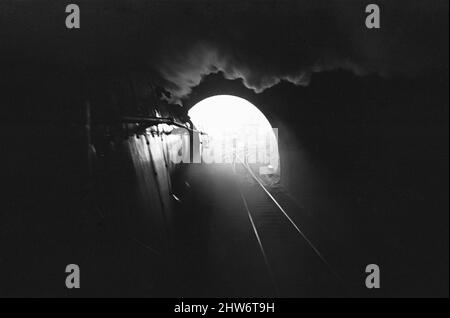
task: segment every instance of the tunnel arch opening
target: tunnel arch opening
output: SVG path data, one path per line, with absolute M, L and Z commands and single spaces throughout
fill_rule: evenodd
M 281 171 L 278 144 L 278 130 L 272 126 L 260 109 L 246 99 L 232 95 L 216 95 L 204 99 L 197 103 L 189 110 L 188 114 L 196 128 L 201 131 L 199 151 L 202 163 L 231 164 L 241 163 L 247 166 L 267 184 L 274 184 L 279 182 Z

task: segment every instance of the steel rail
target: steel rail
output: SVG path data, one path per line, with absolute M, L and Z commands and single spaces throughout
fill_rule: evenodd
M 235 156 L 240 162 L 248 171 L 251 176 L 255 180 L 268 196 L 295 229 L 306 242 L 308 245 L 325 265 L 341 284 L 345 287 L 346 283 L 336 270 L 330 264 L 319 250 L 297 225 L 273 196 L 267 189 L 263 184 L 259 178 L 257 178 L 251 169 L 247 164 L 243 162 L 239 156 Z

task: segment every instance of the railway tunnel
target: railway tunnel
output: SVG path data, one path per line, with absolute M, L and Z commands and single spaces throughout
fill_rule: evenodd
M 0 296 L 65 297 L 317 297 L 448 296 L 448 68 L 417 77 L 391 77 L 355 73 L 347 69 L 325 69 L 312 73 L 310 83 L 304 86 L 285 81 L 257 93 L 242 78 L 231 78 L 218 69 L 203 75 L 189 93 L 178 101 L 168 89 L 174 88 L 148 67 L 155 54 L 162 43 L 150 41 L 154 26 L 162 35 L 173 19 L 163 4 L 157 13 L 171 18 L 147 19 L 142 12 L 155 14 L 151 4 L 140 9 L 138 2 L 117 1 L 101 10 L 84 2 L 82 29 L 67 34 L 55 12 L 51 20 L 35 8 L 28 13 L 44 26 L 42 30 L 26 24 L 10 33 L 1 31 L 6 36 L 0 62 L 0 105 L 2 207 L 0 214 Z M 367 264 L 380 264 L 383 288 L 368 290 L 365 283 Z M 81 272 L 81 289 L 66 289 L 66 265 L 77 264 Z M 255 117 L 263 121 L 264 133 L 245 132 Z M 225 138 L 217 137 L 208 125 L 225 129 Z M 215 99 L 223 95 L 242 102 L 235 105 Z M 176 51 L 182 51 L 184 40 L 174 36 Z M 195 113 L 206 102 L 210 113 Z M 10 10 L 10 20 L 19 19 L 15 10 Z M 257 140 L 266 141 L 258 153 Z M 211 153 L 221 159 L 211 162 Z M 256 159 L 247 154 L 254 149 Z
M 386 188 L 405 194 L 402 189 L 423 193 L 412 180 L 408 185 L 384 178 L 387 169 L 399 169 L 398 165 L 392 166 L 392 155 L 403 164 L 419 164 L 409 155 L 416 146 L 401 137 L 395 141 L 385 139 L 399 123 L 393 114 L 386 113 L 382 128 L 371 116 L 383 110 L 358 105 L 365 100 L 361 94 L 348 101 L 348 112 L 333 109 L 331 104 L 357 81 L 366 96 L 379 94 L 376 78 L 366 79 L 364 83 L 350 74 L 327 74 L 319 76 L 310 87 L 302 89 L 303 100 L 297 98 L 297 88 L 282 84 L 275 88 L 276 94 L 257 94 L 245 88 L 239 80 L 227 80 L 220 74 L 208 76 L 194 91 L 183 107 L 169 104 L 164 97 L 165 91 L 137 74 L 89 74 L 87 87 L 83 72 L 65 72 L 15 70 L 2 83 L 4 102 L 11 110 L 2 122 L 2 134 L 6 147 L 2 155 L 5 203 L 2 226 L 2 293 L 9 295 L 88 296 L 238 296 L 255 297 L 283 296 L 294 297 L 358 295 L 369 296 L 360 282 L 365 264 L 382 260 L 394 267 L 383 255 L 416 258 L 416 253 L 401 245 L 404 239 L 418 240 L 413 233 L 396 233 L 402 223 L 416 225 L 415 206 L 407 215 L 389 215 L 386 211 L 400 203 L 385 194 Z M 211 124 L 222 122 L 224 127 L 232 126 L 235 117 L 246 118 L 246 113 L 233 108 L 213 111 L 202 117 L 195 113 L 196 106 L 205 101 L 226 109 L 228 104 L 213 99 L 224 95 L 248 103 L 269 128 L 277 128 L 276 155 L 280 167 L 267 172 L 269 162 L 252 166 L 242 152 L 231 149 L 231 161 L 205 163 L 202 157 L 206 141 L 212 142 L 199 119 Z M 82 268 L 84 289 L 69 292 L 60 281 L 68 263 L 78 264 Z M 335 90 L 333 76 L 344 76 L 350 82 Z M 288 105 L 294 102 L 302 114 L 292 118 Z M 392 281 L 393 293 L 405 291 Z M 407 101 L 421 107 L 415 99 L 421 94 L 416 94 Z M 398 102 L 407 88 L 399 87 Z M 429 173 L 434 175 L 437 168 L 429 165 Z M 403 176 L 412 166 L 398 170 Z M 397 242 L 395 250 L 389 249 L 392 240 Z M 409 129 L 409 123 L 401 123 L 403 129 Z M 390 154 L 376 158 L 383 150 Z M 378 106 L 387 101 L 380 97 Z

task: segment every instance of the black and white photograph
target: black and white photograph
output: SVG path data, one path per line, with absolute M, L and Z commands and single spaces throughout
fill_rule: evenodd
M 0 0 L 0 298 L 140 298 L 169 313 L 276 313 L 303 299 L 449 298 L 449 1 L 443 0 Z

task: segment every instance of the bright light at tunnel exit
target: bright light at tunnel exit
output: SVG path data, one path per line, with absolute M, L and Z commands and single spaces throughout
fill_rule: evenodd
M 239 97 L 228 95 L 217 95 L 203 100 L 198 103 L 189 110 L 189 115 L 196 128 L 206 133 L 206 136 L 202 136 L 202 159 L 207 154 L 214 157 L 216 162 L 222 160 L 222 162 L 232 162 L 233 155 L 236 154 L 250 164 L 254 164 L 258 165 L 260 174 L 279 174 L 279 157 L 276 130 L 273 129 L 270 123 L 261 111 L 254 105 L 248 101 Z

